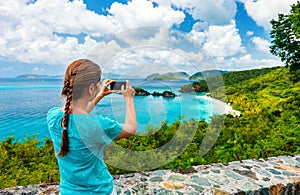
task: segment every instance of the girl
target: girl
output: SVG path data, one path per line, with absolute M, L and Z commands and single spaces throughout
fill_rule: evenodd
M 58 163 L 60 174 L 60 192 L 62 195 L 75 194 L 103 194 L 107 195 L 116 193 L 113 187 L 113 178 L 108 171 L 107 167 L 102 159 L 104 147 L 110 144 L 112 140 L 128 137 L 136 133 L 136 117 L 133 100 L 135 92 L 127 80 L 126 87 L 122 86 L 122 94 L 126 103 L 126 109 L 125 124 L 121 125 L 117 122 L 108 118 L 89 114 L 97 103 L 104 97 L 116 91 L 109 90 L 108 87 L 114 80 L 106 80 L 102 83 L 102 87 L 100 91 L 101 75 L 101 71 L 99 66 L 90 60 L 82 59 L 73 62 L 69 65 L 65 73 L 64 84 L 61 94 L 66 98 L 65 104 L 63 108 L 54 107 L 49 110 L 47 116 L 47 121 L 50 134 L 54 144 L 54 149 Z

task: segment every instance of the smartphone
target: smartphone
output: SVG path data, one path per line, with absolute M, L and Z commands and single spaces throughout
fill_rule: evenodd
M 110 90 L 121 90 L 121 86 L 124 85 L 124 89 L 126 89 L 126 81 L 117 81 L 119 82 L 114 82 L 110 84 Z

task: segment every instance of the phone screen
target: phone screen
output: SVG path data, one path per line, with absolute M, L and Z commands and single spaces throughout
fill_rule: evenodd
M 124 85 L 124 90 L 126 87 L 126 81 L 123 82 L 123 81 L 119 82 L 114 82 L 110 84 L 110 90 L 121 90 L 121 86 Z

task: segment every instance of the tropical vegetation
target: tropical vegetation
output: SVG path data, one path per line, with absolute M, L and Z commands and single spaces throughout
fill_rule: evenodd
M 225 99 L 225 101 L 230 102 L 234 109 L 241 111 L 242 115 L 238 118 L 232 117 L 231 115 L 223 116 L 213 116 L 210 124 L 200 119 L 194 119 L 187 121 L 182 121 L 180 117 L 173 123 L 168 125 L 167 121 L 162 123 L 161 127 L 148 127 L 148 136 L 136 135 L 126 139 L 122 139 L 114 142 L 118 145 L 133 151 L 145 151 L 155 149 L 164 145 L 175 136 L 180 140 L 188 140 L 189 144 L 181 152 L 178 146 L 173 153 L 181 153 L 178 157 L 173 154 L 168 154 L 173 160 L 157 169 L 171 169 L 188 168 L 194 165 L 216 163 L 255 158 L 265 158 L 271 156 L 300 154 L 300 113 L 299 109 L 300 105 L 300 83 L 293 80 L 293 74 L 290 74 L 289 68 L 279 67 L 270 69 L 260 70 L 265 74 L 256 74 L 251 78 L 243 79 L 242 76 L 238 76 L 242 81 L 238 83 L 234 82 L 230 85 L 226 86 L 226 98 L 217 95 L 223 92 L 212 91 L 211 96 Z M 34 138 L 26 138 L 22 143 L 16 142 L 11 137 L 0 143 L 0 188 L 22 185 L 54 182 L 59 180 L 59 173 L 53 150 L 53 144 L 47 137 L 44 144 Z M 113 164 L 118 164 L 121 159 L 130 159 L 130 153 L 115 154 L 115 158 L 110 159 Z M 122 174 L 130 171 L 128 171 L 109 166 L 109 169 L 112 174 Z M 155 156 L 158 162 L 165 157 L 164 154 L 158 152 Z M 206 144 L 216 141 L 211 149 L 205 147 Z M 141 166 L 136 169 L 136 171 L 143 171 L 144 169 L 141 162 Z M 108 150 L 108 156 L 114 156 L 114 154 L 109 154 L 114 150 Z M 243 75 L 241 71 L 235 74 Z M 260 71 L 253 70 L 255 73 Z M 244 76 L 248 75 L 249 71 Z
M 298 0 L 296 4 L 291 5 L 291 9 L 289 14 L 278 14 L 278 18 L 276 21 L 275 19 L 271 20 L 272 29 L 271 32 L 272 43 L 270 52 L 275 55 L 281 58 L 281 61 L 285 63 L 287 67 L 290 66 L 290 71 L 296 71 L 300 69 L 300 3 Z M 298 76 L 297 79 L 300 79 Z

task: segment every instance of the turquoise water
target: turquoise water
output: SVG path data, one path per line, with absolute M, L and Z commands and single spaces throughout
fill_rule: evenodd
M 60 79 L 40 79 L 0 78 L 0 139 L 2 140 L 11 135 L 15 136 L 16 140 L 22 139 L 27 135 L 37 135 L 37 138 L 43 140 L 49 133 L 47 128 L 46 117 L 47 112 L 51 107 L 58 106 L 63 106 L 64 100 L 60 96 L 63 81 Z M 187 120 L 191 118 L 202 119 L 209 121 L 209 117 L 216 113 L 220 113 L 212 104 L 210 101 L 198 98 L 201 94 L 188 94 L 177 92 L 180 87 L 188 83 L 188 81 L 145 81 L 141 79 L 129 79 L 132 86 L 143 88 L 151 93 L 154 91 L 161 92 L 165 90 L 173 91 L 179 97 L 172 98 L 154 97 L 150 96 L 144 97 L 135 97 L 135 105 L 139 132 L 144 132 L 147 126 L 159 126 L 164 121 L 171 123 L 175 121 L 179 116 L 184 117 L 180 120 Z M 125 103 L 121 94 L 114 94 L 104 98 L 94 109 L 93 114 L 101 114 L 115 119 L 121 123 L 125 121 Z

